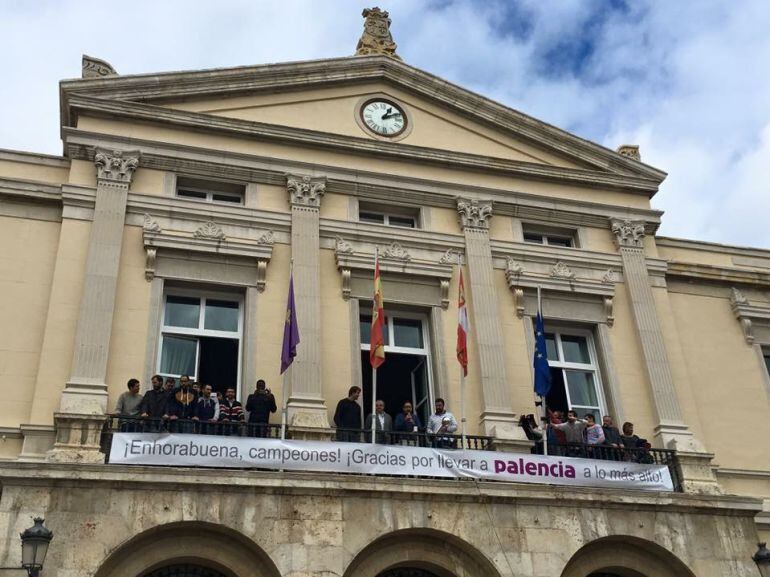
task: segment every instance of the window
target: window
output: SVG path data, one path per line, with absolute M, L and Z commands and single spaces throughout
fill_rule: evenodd
M 397 311 L 386 311 L 384 333 L 386 361 L 378 370 L 378 397 L 385 402 L 386 410 L 394 419 L 401 409 L 405 401 L 411 402 L 424 428 L 433 408 L 431 386 L 432 379 L 429 341 L 427 332 L 428 318 L 425 314 Z M 369 357 L 370 346 L 371 314 L 368 310 L 360 315 L 361 360 L 364 398 L 363 402 L 364 414 L 371 413 L 372 373 Z
M 604 400 L 592 336 L 590 332 L 577 329 L 557 331 L 546 330 L 546 347 L 552 382 L 552 388 L 546 399 L 548 407 L 553 410 L 576 410 L 581 418 L 587 413 L 592 413 L 598 422 L 601 422 L 601 416 L 607 412 Z
M 215 391 L 223 391 L 230 386 L 237 389 L 240 373 L 240 353 L 242 329 L 242 300 L 240 296 L 214 293 L 203 294 L 182 290 L 171 290 L 165 295 L 157 373 L 164 376 L 179 377 L 186 374 L 194 380 L 211 385 Z
M 524 242 L 545 245 L 565 247 L 576 247 L 575 237 L 576 239 L 575 230 L 553 228 L 544 226 L 539 226 L 523 224 L 523 234 Z
M 770 375 L 770 351 L 766 350 L 763 350 L 763 354 L 765 363 L 766 370 L 767 368 L 768 375 Z
M 359 221 L 369 223 L 406 228 L 419 228 L 419 210 L 413 207 L 395 206 L 381 206 L 362 202 L 359 205 Z
M 214 202 L 234 204 L 243 204 L 245 191 L 245 186 L 237 184 L 231 183 L 208 181 L 184 177 L 178 177 L 177 184 L 176 193 L 178 197 L 206 202 Z

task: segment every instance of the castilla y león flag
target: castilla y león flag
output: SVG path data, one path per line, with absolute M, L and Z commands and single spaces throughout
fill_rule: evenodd
M 370 338 L 370 362 L 372 367 L 376 369 L 385 362 L 385 347 L 383 331 L 384 327 L 383 295 L 380 274 L 378 255 L 375 252 L 374 298 L 373 299 L 372 318 Z
M 281 375 L 285 372 L 292 363 L 297 353 L 297 346 L 300 341 L 300 337 L 297 322 L 293 282 L 293 271 L 291 272 L 290 279 L 283 339 L 281 357 Z
M 469 331 L 469 326 L 465 296 L 463 274 L 460 268 L 458 303 L 458 318 L 457 339 L 456 354 L 463 371 L 463 375 L 467 377 L 468 367 L 468 361 L 467 338 Z

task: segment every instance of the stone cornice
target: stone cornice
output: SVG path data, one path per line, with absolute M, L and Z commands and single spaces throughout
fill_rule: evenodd
M 526 219 L 543 220 L 567 225 L 605 227 L 609 218 L 619 216 L 645 220 L 651 234 L 660 223 L 662 212 L 657 210 L 625 207 L 572 199 L 549 198 L 529 193 L 407 177 L 287 160 L 283 160 L 176 144 L 170 144 L 88 132 L 75 129 L 64 129 L 63 133 L 69 158 L 92 161 L 94 146 L 126 146 L 139 147 L 142 152 L 142 167 L 192 174 L 213 179 L 221 178 L 284 186 L 286 172 L 324 174 L 327 178 L 327 191 L 376 200 L 391 200 L 396 198 L 405 203 L 456 209 L 455 196 L 471 194 L 494 200 L 496 214 Z
M 413 479 L 398 477 L 369 477 L 325 473 L 228 470 L 226 476 L 218 469 L 101 464 L 83 464 L 29 463 L 14 461 L 0 464 L 0 479 L 4 486 L 14 487 L 49 486 L 87 488 L 103 488 L 113 485 L 134 490 L 172 489 L 182 487 L 219 486 L 235 492 L 269 491 L 274 494 L 330 494 L 348 497 L 357 493 L 388 495 L 409 499 L 416 494 L 426 494 L 437 500 L 531 504 L 586 507 L 591 510 L 599 508 L 642 510 L 658 510 L 666 512 L 703 512 L 711 515 L 752 517 L 762 510 L 762 498 L 729 495 L 706 495 L 669 492 L 665 493 L 558 486 L 539 484 L 494 482 L 480 483 L 474 492 L 465 491 L 467 482 L 461 480 Z
M 121 102 L 73 95 L 70 100 L 71 110 L 86 113 L 91 116 L 123 119 L 154 124 L 162 124 L 185 130 L 203 131 L 236 137 L 278 142 L 282 144 L 334 150 L 347 154 L 373 155 L 379 158 L 398 159 L 469 170 L 500 173 L 527 179 L 621 190 L 650 197 L 657 191 L 659 182 L 649 178 L 600 170 L 573 169 L 504 159 L 382 141 L 366 138 L 341 135 L 173 109 L 141 103 Z
M 760 285 L 764 287 L 770 286 L 770 272 L 763 272 L 731 267 L 689 263 L 691 262 L 671 261 L 668 263 L 667 276 L 701 280 L 705 281 L 743 285 Z
M 46 183 L 16 179 L 9 179 L 0 177 L 0 197 L 21 201 L 32 202 L 54 203 L 61 204 L 61 186 Z
M 754 257 L 767 260 L 770 268 L 770 250 L 766 249 L 731 245 L 702 241 L 661 236 L 656 236 L 655 240 L 656 246 L 663 248 L 678 248 L 713 253 L 729 254 L 736 256 Z
M 382 56 L 355 57 L 213 70 L 129 76 L 104 79 L 62 81 L 60 87 L 63 126 L 74 125 L 70 110 L 76 94 L 119 100 L 161 101 L 206 96 L 220 96 L 250 93 L 305 90 L 311 88 L 383 80 L 447 107 L 462 115 L 499 130 L 508 131 L 541 149 L 547 149 L 584 164 L 603 170 L 635 175 L 660 183 L 666 176 L 664 172 L 578 137 L 404 63 Z
M 5 161 L 34 164 L 62 168 L 68 168 L 70 165 L 70 160 L 67 158 L 51 155 L 5 149 L 0 149 L 0 161 Z

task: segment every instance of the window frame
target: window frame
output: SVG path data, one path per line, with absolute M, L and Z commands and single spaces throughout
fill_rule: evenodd
M 578 229 L 559 228 L 533 223 L 522 222 L 522 241 L 529 244 L 537 244 L 545 246 L 553 246 L 561 248 L 579 248 L 578 233 Z M 551 242 L 556 239 L 569 241 L 569 245 L 565 246 L 563 243 Z M 526 239 L 529 237 L 538 237 L 539 240 Z
M 238 293 L 210 290 L 199 290 L 184 288 L 168 287 L 163 292 L 160 321 L 159 325 L 156 363 L 155 372 L 165 378 L 170 377 L 177 379 L 182 375 L 161 372 L 164 339 L 166 335 L 175 337 L 192 339 L 196 339 L 196 353 L 194 374 L 189 375 L 192 381 L 196 381 L 198 376 L 200 356 L 200 337 L 207 337 L 233 339 L 238 340 L 238 353 L 237 380 L 238 397 L 240 398 L 241 381 L 243 370 L 243 360 L 245 312 L 244 295 Z M 205 328 L 206 303 L 208 300 L 238 302 L 238 326 L 237 331 L 224 331 Z M 195 298 L 199 299 L 198 328 L 183 327 L 166 324 L 167 305 L 169 296 L 174 297 Z
M 406 230 L 422 230 L 421 213 L 420 207 L 403 206 L 399 205 L 383 206 L 372 204 L 359 202 L 357 209 L 356 219 L 362 223 L 393 227 Z M 361 218 L 361 214 L 367 214 L 383 217 L 383 222 L 372 222 Z M 413 223 L 411 227 L 400 224 L 394 224 L 390 222 L 392 218 L 401 219 L 411 219 Z
M 174 197 L 196 202 L 212 204 L 220 204 L 226 206 L 245 206 L 245 185 L 222 181 L 208 181 L 195 179 L 182 176 L 177 176 L 174 189 Z M 180 190 L 183 191 L 205 194 L 206 198 L 197 198 L 180 194 Z M 237 196 L 238 202 L 213 198 L 217 195 L 226 196 L 235 199 Z M 192 182 L 188 186 L 186 183 L 188 180 Z
M 582 337 L 586 339 L 586 344 L 590 363 L 578 363 L 548 358 L 549 368 L 561 370 L 564 387 L 569 410 L 589 412 L 595 410 L 599 411 L 598 423 L 604 415 L 609 414 L 599 360 L 596 349 L 593 331 L 583 328 L 558 325 L 556 326 L 545 324 L 545 336 L 554 335 L 559 359 L 564 359 L 562 336 Z M 594 384 L 598 406 L 576 405 L 572 403 L 566 372 L 570 370 L 588 372 L 593 374 Z

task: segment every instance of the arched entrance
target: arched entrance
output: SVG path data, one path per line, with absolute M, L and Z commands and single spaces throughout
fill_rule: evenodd
M 184 563 L 186 564 L 175 564 L 153 570 L 141 577 L 228 577 L 217 570 L 211 569 L 197 565 Z
M 635 537 L 627 536 L 611 536 L 598 539 L 585 545 L 574 554 L 563 571 L 561 577 L 695 577 L 686 565 L 672 553 L 656 543 Z
M 129 539 L 114 549 L 99 568 L 93 577 L 280 577 L 280 573 L 271 559 L 256 543 L 238 531 L 218 524 L 196 521 L 172 523 L 153 527 Z
M 500 577 L 500 573 L 487 557 L 469 543 L 452 534 L 430 529 L 404 529 L 383 535 L 366 546 L 356 554 L 342 577 Z

